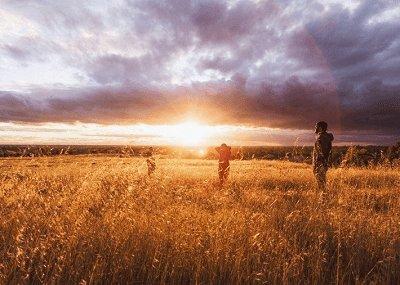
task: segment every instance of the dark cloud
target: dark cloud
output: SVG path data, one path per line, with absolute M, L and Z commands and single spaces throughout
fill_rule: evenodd
M 255 31 L 262 29 L 265 30 L 266 21 L 271 20 L 273 11 L 277 8 L 266 2 L 259 4 L 255 4 L 249 1 L 240 1 L 229 9 L 227 3 L 219 1 L 205 1 L 193 6 L 193 10 L 189 15 L 190 19 L 190 23 L 194 26 L 193 29 L 204 44 L 226 44 L 230 45 L 235 42 L 240 41 L 253 36 Z
M 310 129 L 317 120 L 327 120 L 331 127 L 339 131 L 369 131 L 381 133 L 399 134 L 398 125 L 400 118 L 400 105 L 397 97 L 400 91 L 400 85 L 390 86 L 377 82 L 360 90 L 348 90 L 353 98 L 357 98 L 361 100 L 345 103 L 340 100 L 340 94 L 329 86 L 303 83 L 295 77 L 283 84 L 262 86 L 259 90 L 247 94 L 240 82 L 229 82 L 197 85 L 190 88 L 177 88 L 169 90 L 136 89 L 132 87 L 120 88 L 101 88 L 80 90 L 76 89 L 44 91 L 37 90 L 29 96 L 9 92 L 0 94 L 0 103 L 3 107 L 0 112 L 0 121 L 27 122 L 80 122 L 108 124 L 113 123 L 120 123 L 124 124 L 141 122 L 162 124 L 167 123 L 176 123 L 193 117 L 210 124 L 240 124 L 275 127 L 290 129 Z
M 373 77 L 391 81 L 396 74 L 383 76 L 386 66 L 390 68 L 390 64 L 392 60 L 399 57 L 399 52 L 390 48 L 400 42 L 400 23 L 397 21 L 386 21 L 378 23 L 367 23 L 374 16 L 379 16 L 385 10 L 391 8 L 390 1 L 365 1 L 352 13 L 340 6 L 333 8 L 326 16 L 310 22 L 306 25 L 308 30 L 315 41 L 316 45 L 326 59 L 333 73 L 338 81 L 349 81 L 362 84 L 368 81 Z M 312 55 L 310 53 L 306 60 L 310 59 Z
M 104 85 L 102 84 L 124 83 L 122 84 L 132 83 L 141 84 L 139 83 L 151 84 L 151 82 L 165 79 L 165 75 L 161 72 L 160 65 L 158 65 L 151 56 L 135 57 L 125 57 L 118 55 L 108 55 L 106 56 L 102 56 L 89 61 L 86 66 L 88 75 L 98 83 Z
M 31 61 L 37 61 L 41 62 L 46 60 L 49 56 L 54 54 L 62 48 L 55 43 L 44 39 L 39 37 L 32 37 L 21 37 L 12 43 L 8 43 L 0 44 L 0 52 L 2 51 L 17 62 L 22 63 L 27 63 Z

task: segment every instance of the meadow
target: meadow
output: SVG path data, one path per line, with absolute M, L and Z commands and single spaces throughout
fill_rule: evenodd
M 152 177 L 148 177 L 144 158 L 93 156 L 59 156 L 54 157 L 0 158 L 0 284 L 214 284 L 400 284 L 400 168 L 379 166 L 335 168 L 328 172 L 328 195 L 323 201 L 316 192 L 310 164 L 282 161 L 248 160 L 232 161 L 230 179 L 222 189 L 217 184 L 216 160 L 188 159 L 157 159 L 157 169 Z

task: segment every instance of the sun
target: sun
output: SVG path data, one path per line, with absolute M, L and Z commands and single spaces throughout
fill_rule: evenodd
M 207 141 L 208 136 L 209 138 L 210 132 L 209 127 L 201 124 L 195 121 L 185 121 L 185 122 L 175 125 L 168 126 L 166 135 L 171 139 L 173 144 L 184 146 L 199 146 L 204 145 Z

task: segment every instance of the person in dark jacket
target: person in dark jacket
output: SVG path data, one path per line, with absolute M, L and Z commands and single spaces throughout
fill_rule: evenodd
M 221 185 L 227 180 L 229 173 L 230 165 L 229 161 L 231 158 L 231 147 L 226 145 L 224 142 L 220 147 L 215 148 L 219 155 L 219 164 L 218 171 L 220 183 Z
M 329 163 L 332 147 L 332 142 L 334 139 L 332 133 L 327 133 L 328 126 L 326 122 L 320 120 L 315 127 L 316 139 L 313 151 L 313 170 L 316 180 L 318 189 L 324 191 L 325 191 L 326 187 L 326 176 L 329 165 Z

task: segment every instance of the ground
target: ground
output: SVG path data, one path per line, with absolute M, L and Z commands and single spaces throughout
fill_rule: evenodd
M 217 162 L 213 160 L 157 159 L 157 168 L 154 176 L 148 178 L 145 159 L 130 158 L 78 156 L 58 156 L 37 158 L 5 158 L 0 160 L 0 284 L 43 283 L 77 284 L 84 283 L 193 284 L 334 283 L 363 283 L 394 284 L 400 282 L 400 168 L 377 167 L 365 168 L 337 168 L 328 172 L 328 195 L 323 199 L 315 192 L 311 166 L 305 164 L 259 160 L 237 161 L 232 162 L 229 182 L 221 189 L 218 185 Z

